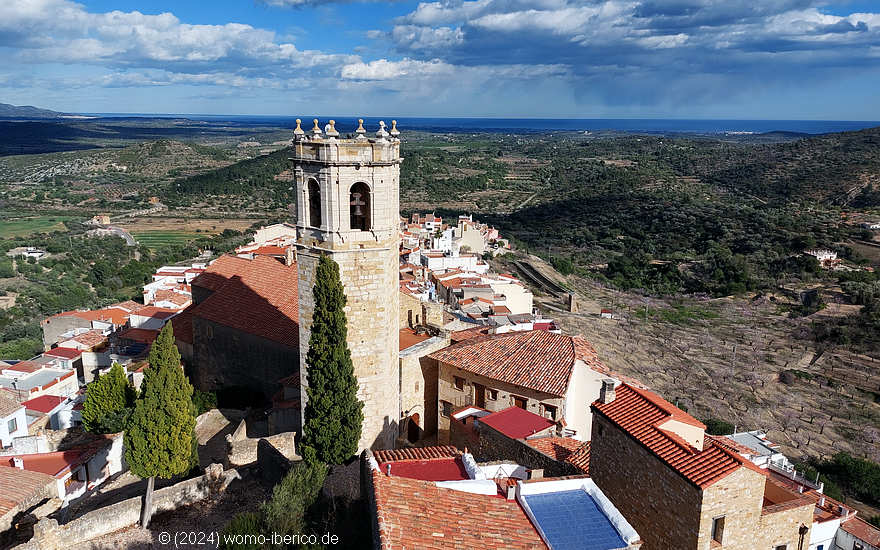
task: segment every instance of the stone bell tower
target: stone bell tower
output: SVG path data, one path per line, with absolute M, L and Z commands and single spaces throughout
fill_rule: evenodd
M 319 255 L 328 254 L 338 265 L 347 301 L 348 343 L 359 387 L 357 396 L 364 404 L 364 423 L 359 448 L 392 448 L 398 432 L 399 406 L 399 328 L 398 324 L 399 308 L 399 190 L 400 144 L 395 120 L 389 133 L 382 121 L 374 138 L 368 138 L 361 119 L 354 139 L 341 139 L 332 119 L 322 132 L 315 118 L 313 128 L 306 134 L 298 121 L 294 134 L 294 166 L 297 196 L 297 251 L 299 306 L 300 368 L 302 380 L 303 414 L 305 418 L 306 359 L 314 306 L 314 277 Z

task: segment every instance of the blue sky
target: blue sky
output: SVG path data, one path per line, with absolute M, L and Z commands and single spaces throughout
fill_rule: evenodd
M 294 115 L 549 117 L 643 117 L 876 120 L 880 117 L 880 0 L 440 0 L 432 2 L 335 0 L 149 0 L 1 0 L 0 9 L 0 102 L 32 105 L 70 112 L 129 112 Z

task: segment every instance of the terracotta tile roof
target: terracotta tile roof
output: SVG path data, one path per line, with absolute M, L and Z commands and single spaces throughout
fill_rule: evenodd
M 31 361 L 20 361 L 10 366 L 6 367 L 2 370 L 7 370 L 30 374 L 38 371 L 42 369 L 44 365 Z
M 53 395 L 44 395 L 21 403 L 29 410 L 48 414 L 50 412 L 59 405 L 67 401 L 67 398 Z
M 4 391 L 0 393 L 0 418 L 3 418 L 12 414 L 19 410 L 23 406 L 15 399 L 13 397 L 11 393 Z
M 112 307 L 121 308 L 133 313 L 136 312 L 145 307 L 145 305 L 132 300 L 128 300 L 113 305 Z
M 66 359 L 76 359 L 82 355 L 82 351 L 74 348 L 62 347 L 57 347 L 44 352 L 44 355 L 48 355 L 54 357 L 60 357 Z
M 380 548 L 405 550 L 456 549 L 466 550 L 475 549 L 534 549 L 547 547 L 517 502 L 491 496 L 474 494 L 438 487 L 432 482 L 385 475 L 372 469 L 373 488 L 379 526 Z
M 195 317 L 207 320 L 295 348 L 299 348 L 297 268 L 295 264 L 287 266 L 268 256 L 258 256 L 250 260 L 227 255 L 220 258 L 192 283 L 213 290 L 213 294 L 195 306 L 193 313 Z
M 841 528 L 846 532 L 876 547 L 880 547 L 880 529 L 870 524 L 858 517 L 854 517 L 841 523 Z
M 412 329 L 408 328 L 400 329 L 399 340 L 399 350 L 401 351 L 430 338 L 430 335 L 426 334 L 418 334 Z
M 591 409 L 606 418 L 631 436 L 688 480 L 699 487 L 706 488 L 741 467 L 748 467 L 745 463 L 751 463 L 710 438 L 705 438 L 704 449 L 700 451 L 690 446 L 681 438 L 658 427 L 671 419 L 684 421 L 684 411 L 674 414 L 667 408 L 673 406 L 652 392 L 635 388 L 627 384 L 622 384 L 616 389 L 614 401 L 606 404 L 595 401 Z
M 411 448 L 403 448 L 392 450 L 384 450 L 372 451 L 377 462 L 382 463 L 403 460 L 415 460 L 439 458 L 447 458 L 460 456 L 463 452 L 451 445 L 445 446 L 438 446 Z
M 536 414 L 515 406 L 478 418 L 478 422 L 489 426 L 501 433 L 513 439 L 521 439 L 554 426 L 555 422 Z
M 572 452 L 580 446 L 582 442 L 569 438 L 553 436 L 526 440 L 526 443 L 533 448 L 551 457 L 555 460 L 561 462 L 570 456 Z
M 109 308 L 85 311 L 71 311 L 59 313 L 50 317 L 47 321 L 51 320 L 52 318 L 66 316 L 75 316 L 90 321 L 103 321 L 111 323 L 118 326 L 126 323 L 132 311 L 116 305 Z
M 477 326 L 472 328 L 451 332 L 450 336 L 452 344 L 473 338 L 481 335 L 485 335 L 489 334 L 490 327 L 486 326 Z
M 182 294 L 176 291 L 168 289 L 163 289 L 155 292 L 153 299 L 153 302 L 170 302 L 179 306 L 183 306 L 189 303 L 192 299 L 191 295 Z
M 139 328 L 130 328 L 117 335 L 117 338 L 147 344 L 152 344 L 158 336 L 159 332 L 158 330 L 145 329 Z
M 18 506 L 30 504 L 33 499 L 42 493 L 49 484 L 54 484 L 55 480 L 52 476 L 38 472 L 33 472 L 12 467 L 0 465 L 0 518 Z
M 174 315 L 178 312 L 175 310 L 153 306 L 147 306 L 138 311 L 135 315 L 141 316 L 162 319 L 166 319 Z
M 584 443 L 564 460 L 579 470 L 588 475 L 589 473 L 591 443 L 589 441 Z
M 90 350 L 105 344 L 108 340 L 107 336 L 103 334 L 101 330 L 90 330 L 90 331 L 77 335 L 71 338 L 70 339 L 86 347 Z
M 176 340 L 177 340 L 193 345 L 193 336 L 192 317 L 195 306 L 191 304 L 177 315 L 171 319 L 172 329 Z
M 575 362 L 578 358 L 595 370 L 608 370 L 601 362 L 592 346 L 582 338 L 562 335 L 539 330 L 534 330 L 482 336 L 459 342 L 429 355 L 434 359 L 479 375 L 558 396 L 565 396 Z

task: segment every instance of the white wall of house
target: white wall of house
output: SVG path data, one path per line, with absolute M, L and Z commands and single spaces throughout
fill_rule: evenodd
M 0 446 L 5 447 L 12 445 L 12 440 L 16 437 L 28 436 L 26 410 L 23 406 L 9 415 L 4 417 L 0 417 Z
M 591 439 L 592 425 L 592 414 L 590 408 L 591 403 L 598 399 L 603 380 L 610 377 L 592 370 L 581 360 L 577 360 L 574 366 L 568 389 L 565 397 L 563 414 L 568 428 L 577 431 L 573 438 L 587 442 Z
M 840 518 L 823 522 L 814 522 L 810 530 L 810 535 L 809 550 L 818 550 L 821 545 L 822 550 L 833 550 L 834 540 L 840 524 Z

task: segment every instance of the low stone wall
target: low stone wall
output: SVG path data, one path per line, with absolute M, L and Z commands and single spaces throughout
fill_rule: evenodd
M 90 512 L 63 525 L 59 525 L 55 519 L 45 518 L 39 521 L 34 527 L 34 537 L 29 541 L 14 548 L 14 550 L 58 550 L 105 535 L 138 523 L 142 507 L 143 497 L 138 496 Z M 201 501 L 211 495 L 220 493 L 235 479 L 240 479 L 238 472 L 233 469 L 223 471 L 222 466 L 214 463 L 205 475 L 180 482 L 172 486 L 156 490 L 153 494 L 153 514 L 169 511 Z
M 581 473 L 573 466 L 567 463 L 557 461 L 554 457 L 549 456 L 528 445 L 524 439 L 512 439 L 485 424 L 479 423 L 475 426 L 456 426 L 456 439 L 458 443 L 470 443 L 468 449 L 478 462 L 503 460 L 515 462 L 529 469 L 544 469 L 544 476 L 551 477 L 576 475 Z M 478 436 L 475 445 L 472 433 Z
M 288 432 L 260 438 L 247 438 L 246 420 L 242 420 L 234 432 L 226 436 L 227 448 L 227 467 L 237 467 L 256 463 L 260 457 L 259 448 L 260 441 L 264 441 L 276 449 L 281 455 L 289 460 L 297 460 L 295 445 L 295 432 Z

